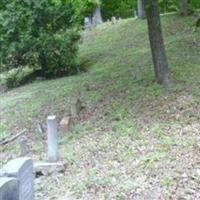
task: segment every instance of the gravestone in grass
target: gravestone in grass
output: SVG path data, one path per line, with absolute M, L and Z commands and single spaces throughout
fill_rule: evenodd
M 19 187 L 18 180 L 16 178 L 0 177 L 0 199 L 3 200 L 19 200 Z
M 92 26 L 92 22 L 90 21 L 92 21 L 89 17 L 85 17 L 84 22 L 84 29 L 86 30 L 90 30 Z
M 71 105 L 71 114 L 73 118 L 76 118 L 79 114 L 81 110 L 82 106 L 81 100 L 78 98 L 74 98 Z
M 6 177 L 10 177 L 15 178 L 18 180 L 19 188 L 19 200 L 33 200 L 34 198 L 33 179 L 33 163 L 31 159 L 30 158 L 22 157 L 20 158 L 19 158 L 12 160 L 5 165 L 1 170 L 1 176 Z
M 58 154 L 58 126 L 56 116 L 49 116 L 47 119 L 47 126 L 48 142 L 48 161 L 51 162 L 57 162 L 58 160 L 59 155 Z
M 73 125 L 73 121 L 72 117 L 68 116 L 66 117 L 65 117 L 61 120 L 60 125 L 59 132 L 62 133 L 66 133 L 72 129 Z
M 111 19 L 112 24 L 115 24 L 116 22 L 116 17 L 114 15 Z

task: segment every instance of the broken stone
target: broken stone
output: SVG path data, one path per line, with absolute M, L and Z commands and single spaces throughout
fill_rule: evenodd
M 59 128 L 60 132 L 61 133 L 65 133 L 71 130 L 73 126 L 73 121 L 72 117 L 68 116 L 69 117 L 65 117 L 61 120 L 60 125 L 60 130 Z

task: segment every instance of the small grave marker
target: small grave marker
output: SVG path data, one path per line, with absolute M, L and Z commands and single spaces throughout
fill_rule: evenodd
M 58 156 L 59 158 L 58 153 L 58 126 L 56 116 L 49 116 L 47 119 L 47 125 L 48 141 L 48 158 L 49 162 L 57 162 L 58 160 Z

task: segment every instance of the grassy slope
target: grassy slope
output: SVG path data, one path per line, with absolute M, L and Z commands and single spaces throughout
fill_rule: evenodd
M 29 143 L 35 158 L 45 159 L 45 140 L 35 130 L 39 122 L 45 123 L 46 115 L 55 114 L 61 118 L 68 112 L 71 98 L 78 95 L 82 97 L 86 107 L 73 131 L 61 137 L 61 157 L 69 163 L 64 176 L 59 177 L 59 183 L 52 177 L 48 177 L 45 181 L 43 187 L 38 189 L 45 195 L 60 195 L 64 194 L 67 188 L 74 193 L 76 199 L 134 199 L 143 197 L 147 199 L 171 198 L 176 199 L 181 196 L 191 199 L 197 198 L 200 181 L 199 163 L 200 159 L 200 126 L 199 122 L 200 110 L 200 41 L 199 32 L 194 32 L 192 27 L 195 21 L 193 17 L 181 17 L 174 15 L 162 17 L 165 40 L 170 68 L 174 83 L 170 88 L 163 88 L 155 83 L 147 33 L 146 22 L 132 19 L 120 21 L 115 25 L 104 24 L 85 35 L 80 51 L 80 60 L 90 69 L 87 73 L 76 76 L 49 81 L 34 83 L 11 91 L 0 97 L 1 122 L 0 130 L 6 137 L 10 131 L 16 131 L 25 127 L 30 130 Z M 18 155 L 19 151 L 18 143 L 1 148 L 3 160 Z M 50 180 L 53 187 L 45 187 Z M 55 184 L 57 189 L 52 189 Z

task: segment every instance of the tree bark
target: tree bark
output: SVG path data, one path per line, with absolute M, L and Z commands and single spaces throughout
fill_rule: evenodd
M 157 83 L 164 85 L 166 85 L 170 82 L 169 77 L 168 63 L 167 60 L 164 43 L 162 33 L 161 23 L 160 18 L 157 0 L 143 0 L 143 1 L 145 8 L 148 26 L 149 37 L 152 55 L 152 56 Z
M 180 0 L 180 14 L 184 16 L 187 16 L 188 14 L 188 0 Z
M 141 0 L 137 0 L 137 8 L 138 18 L 141 19 L 145 19 L 146 17 L 144 6 L 143 1 Z

